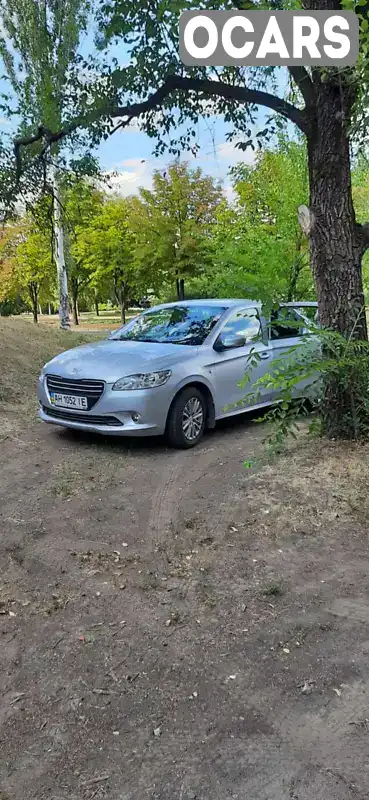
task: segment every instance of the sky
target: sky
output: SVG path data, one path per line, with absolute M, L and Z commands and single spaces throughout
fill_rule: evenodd
M 144 133 L 138 130 L 133 125 L 133 129 L 126 129 L 118 132 L 102 143 L 97 152 L 102 169 L 108 171 L 116 171 L 117 175 L 112 178 L 110 182 L 115 189 L 125 196 L 136 193 L 140 186 L 150 189 L 153 170 L 158 169 L 163 169 L 171 159 L 169 155 L 158 158 L 153 157 L 153 141 Z M 222 182 L 225 193 L 231 197 L 231 186 L 228 174 L 230 167 L 239 162 L 252 163 L 255 155 L 251 149 L 245 152 L 236 149 L 234 145 L 226 140 L 227 129 L 222 120 L 217 118 L 213 120 L 200 121 L 198 128 L 198 141 L 200 146 L 199 155 L 195 159 L 188 153 L 183 153 L 182 160 L 188 162 L 191 168 L 201 167 L 203 172 Z

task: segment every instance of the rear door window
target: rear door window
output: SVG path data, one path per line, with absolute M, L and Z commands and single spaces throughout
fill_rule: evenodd
M 270 324 L 270 337 L 271 341 L 276 341 L 286 339 L 297 338 L 303 336 L 307 331 L 306 322 L 296 310 L 292 308 L 281 307 L 277 310 L 272 312 Z

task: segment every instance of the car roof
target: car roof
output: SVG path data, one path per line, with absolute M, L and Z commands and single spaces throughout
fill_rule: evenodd
M 161 304 L 152 307 L 148 310 L 151 311 L 161 308 L 166 308 L 175 307 L 179 305 L 183 307 L 188 307 L 201 305 L 204 306 L 213 306 L 217 307 L 221 306 L 227 308 L 238 307 L 247 308 L 249 307 L 261 309 L 263 302 L 245 298 L 241 299 L 235 299 L 213 298 L 211 299 L 201 299 L 177 301 L 169 303 Z M 318 304 L 315 302 L 310 302 L 298 301 L 296 302 L 280 303 L 280 306 L 284 307 L 301 308 L 308 307 L 317 308 Z
M 204 306 L 213 306 L 217 307 L 221 306 L 227 308 L 243 306 L 241 307 L 261 307 L 261 303 L 262 302 L 248 299 L 233 299 L 216 298 L 212 299 L 201 299 L 177 301 L 169 303 L 161 304 L 152 307 L 150 310 L 154 310 L 160 308 L 166 308 L 175 307 L 179 305 L 183 307 L 188 307 L 201 305 Z
M 305 301 L 297 301 L 295 302 L 284 302 L 280 303 L 281 308 L 282 307 L 302 308 L 306 307 L 309 308 L 318 308 L 318 304 L 317 302 L 309 301 L 303 302 Z

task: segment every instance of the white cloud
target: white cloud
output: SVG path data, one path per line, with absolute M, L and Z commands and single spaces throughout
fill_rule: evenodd
M 152 175 L 154 170 L 164 168 L 168 162 L 162 159 L 133 157 L 125 159 L 112 165 L 113 174 L 107 172 L 109 186 L 108 191 L 116 193 L 124 197 L 138 193 L 140 187 L 151 189 L 152 183 Z M 228 168 L 238 163 L 254 164 L 255 155 L 252 150 L 242 151 L 235 147 L 234 143 L 226 141 L 214 146 L 213 150 L 204 155 L 200 152 L 198 158 L 188 158 L 190 168 L 201 166 L 206 174 L 211 175 L 216 179 L 224 180 L 224 194 L 230 202 L 234 199 L 234 192 L 227 179 Z
M 255 153 L 250 147 L 245 151 L 241 150 L 235 146 L 235 143 L 228 141 L 219 144 L 216 148 L 216 153 L 219 159 L 228 161 L 230 165 L 241 162 L 251 165 L 255 162 Z
M 131 159 L 126 159 L 121 162 L 117 163 L 117 167 L 125 167 L 129 169 L 142 169 L 142 165 L 146 163 L 146 159 L 136 158 L 129 158 Z
M 150 188 L 152 184 L 152 174 L 153 170 L 156 166 L 152 160 L 146 160 L 138 158 L 133 158 L 125 160 L 114 166 L 116 171 L 114 175 L 109 174 L 108 181 L 110 191 L 117 193 L 122 196 L 127 196 L 133 194 L 137 194 L 140 187 Z

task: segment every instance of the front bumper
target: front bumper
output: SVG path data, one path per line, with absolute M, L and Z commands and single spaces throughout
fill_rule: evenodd
M 166 386 L 148 390 L 138 390 L 125 392 L 113 391 L 112 384 L 106 384 L 103 394 L 91 409 L 82 412 L 74 409 L 64 409 L 52 405 L 44 377 L 39 379 L 37 392 L 40 403 L 39 416 L 44 422 L 74 429 L 106 435 L 123 436 L 138 436 L 161 435 L 165 432 L 167 415 L 173 395 L 173 390 Z M 137 421 L 133 420 L 132 415 L 138 415 Z

